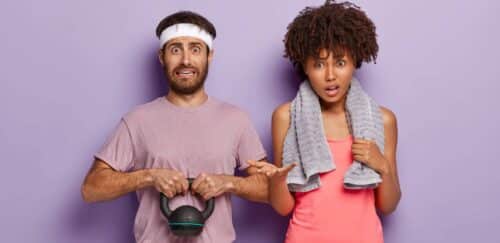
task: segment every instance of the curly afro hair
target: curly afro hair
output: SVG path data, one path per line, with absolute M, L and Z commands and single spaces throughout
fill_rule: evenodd
M 332 51 L 335 57 L 340 57 L 347 53 L 351 55 L 355 63 L 356 68 L 360 68 L 363 61 L 367 62 L 376 61 L 378 46 L 376 38 L 376 29 L 374 24 L 358 6 L 349 2 L 338 3 L 334 0 L 327 0 L 324 5 L 317 7 L 307 7 L 301 11 L 297 17 L 288 25 L 286 34 L 284 39 L 285 49 L 285 53 L 284 57 L 289 58 L 301 76 L 306 77 L 302 66 L 310 55 L 318 59 L 320 49 L 326 49 Z

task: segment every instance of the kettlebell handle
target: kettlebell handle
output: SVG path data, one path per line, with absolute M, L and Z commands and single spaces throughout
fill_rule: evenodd
M 169 204 L 169 198 L 164 195 L 164 194 L 160 192 L 160 208 L 163 214 L 166 218 L 170 218 L 171 215 L 173 211 L 170 209 Z M 207 220 L 209 216 L 210 217 L 213 212 L 214 208 L 214 198 L 211 198 L 205 202 L 205 209 L 201 212 L 204 219 L 205 220 Z M 191 190 L 191 186 L 194 180 L 194 178 L 188 178 L 189 186 L 189 190 Z

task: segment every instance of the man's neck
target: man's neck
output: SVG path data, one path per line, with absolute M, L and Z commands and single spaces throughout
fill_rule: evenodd
M 205 89 L 200 89 L 200 90 L 195 92 L 195 93 L 187 95 L 185 94 L 179 94 L 172 91 L 169 91 L 167 95 L 166 94 L 166 99 L 173 104 L 180 107 L 184 107 L 188 108 L 197 107 L 203 104 L 208 98 L 208 96 L 204 90 Z

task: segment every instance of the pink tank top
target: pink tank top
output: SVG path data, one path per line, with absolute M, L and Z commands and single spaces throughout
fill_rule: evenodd
M 351 151 L 352 141 L 352 136 L 342 140 L 328 140 L 329 146 L 334 156 L 336 168 L 334 171 L 320 174 L 321 188 L 309 192 L 301 193 L 302 192 L 295 193 L 295 207 L 291 218 L 286 236 L 285 243 L 291 243 L 325 242 L 332 243 L 383 243 L 383 233 L 381 223 L 376 213 L 373 189 L 355 190 L 348 190 L 343 188 L 343 176 L 348 168 L 352 163 L 353 159 Z

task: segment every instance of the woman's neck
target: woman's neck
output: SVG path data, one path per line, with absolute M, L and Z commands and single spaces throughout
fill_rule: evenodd
M 345 110 L 346 97 L 345 96 L 340 100 L 336 102 L 328 103 L 327 103 L 322 100 L 320 100 L 321 109 L 322 113 L 337 114 L 342 114 L 346 111 Z

